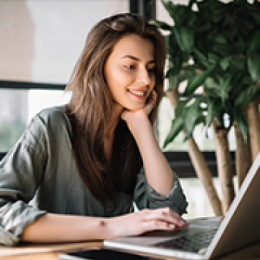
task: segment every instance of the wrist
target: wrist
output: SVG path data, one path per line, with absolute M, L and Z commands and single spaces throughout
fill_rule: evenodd
M 114 218 L 102 218 L 101 220 L 100 218 L 99 226 L 101 237 L 101 239 L 105 240 L 106 239 L 112 239 L 120 236 L 120 233 L 118 228 L 114 224 Z
M 146 115 L 142 115 L 142 116 L 137 117 L 132 120 L 128 122 L 127 121 L 127 125 L 130 131 L 135 138 L 142 137 L 142 135 L 147 135 L 147 132 L 149 135 L 149 131 L 151 133 L 153 133 L 153 131 L 151 123 L 149 119 Z

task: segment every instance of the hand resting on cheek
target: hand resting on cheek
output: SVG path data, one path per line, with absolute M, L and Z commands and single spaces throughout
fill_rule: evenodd
M 157 94 L 155 90 L 153 89 L 148 99 L 147 100 L 146 105 L 141 109 L 140 109 L 133 111 L 127 110 L 125 109 L 121 114 L 121 119 L 125 121 L 127 124 L 131 132 L 131 128 L 136 126 L 136 127 L 140 128 L 143 122 L 147 121 L 148 117 L 152 111 L 155 106 L 157 99 Z

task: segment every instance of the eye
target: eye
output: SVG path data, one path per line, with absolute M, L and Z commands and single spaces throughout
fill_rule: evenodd
M 148 73 L 155 73 L 156 67 L 148 67 L 147 69 Z
M 132 64 L 130 65 L 125 65 L 126 68 L 130 70 L 134 69 L 135 67 L 136 66 Z

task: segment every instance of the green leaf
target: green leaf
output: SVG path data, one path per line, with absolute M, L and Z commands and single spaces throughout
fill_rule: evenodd
M 210 10 L 210 7 L 215 4 L 216 4 L 216 1 L 214 0 L 209 0 L 205 1 L 197 1 L 197 5 L 199 10 L 201 11 L 199 12 L 203 12 L 203 10 Z
M 241 84 L 250 86 L 254 84 L 254 83 L 249 75 L 245 75 L 242 80 L 241 83 Z
M 182 117 L 182 115 L 184 108 L 189 101 L 190 103 L 190 100 L 188 99 L 186 100 L 179 100 L 178 104 L 175 110 L 175 118 L 180 117 Z
M 170 33 L 172 34 L 169 34 L 166 42 L 167 43 L 169 58 L 170 60 L 178 54 L 180 54 L 181 51 L 175 37 L 174 33 Z
M 250 86 L 243 90 L 235 100 L 234 105 L 235 109 L 237 107 L 242 107 L 246 106 L 251 98 L 253 91 L 252 87 Z
M 202 111 L 203 111 L 200 106 L 201 100 L 199 97 L 198 99 L 196 99 L 194 103 L 185 110 L 183 114 L 183 118 L 184 122 L 183 123 L 186 135 L 186 138 L 190 138 L 191 137 L 194 130 L 197 122 L 198 120 L 202 115 Z
M 232 73 L 228 73 L 221 81 L 220 89 L 221 93 L 221 98 L 223 105 L 225 101 L 227 98 L 228 100 L 229 92 L 232 88 L 233 87 L 232 80 L 234 76 L 234 74 Z
M 226 71 L 230 65 L 232 58 L 233 60 L 233 55 L 229 55 L 231 56 L 228 56 L 222 59 L 222 61 L 221 59 L 219 63 L 223 71 Z
M 173 75 L 174 75 L 178 74 L 182 66 L 182 58 L 181 56 L 177 56 L 173 58 L 172 61 L 174 68 L 174 70 Z
M 207 78 L 211 74 L 215 67 L 215 64 L 212 64 L 207 70 L 203 72 L 198 74 L 190 79 L 189 80 L 186 88 L 183 94 L 184 96 L 188 96 L 194 93 L 195 90 L 202 85 Z
M 210 47 L 211 51 L 215 53 L 220 57 L 225 57 L 231 54 L 234 49 L 234 46 L 233 48 L 229 45 L 231 44 L 224 44 L 216 43 Z M 209 44 L 211 44 L 210 42 Z
M 195 71 L 194 67 L 192 66 L 186 66 L 188 67 L 183 67 L 179 74 L 179 83 L 180 83 L 192 77 L 196 74 Z
M 167 136 L 164 142 L 163 147 L 164 148 L 177 137 L 177 135 L 181 132 L 182 128 L 183 130 L 182 117 L 176 117 L 176 118 L 172 120 L 172 125 L 170 131 Z
M 169 84 L 168 91 L 175 89 L 178 85 L 179 84 L 178 80 L 178 76 L 176 75 L 177 76 L 169 75 Z
M 237 70 L 247 70 L 247 56 L 242 54 L 235 54 L 233 57 L 233 58 L 230 63 L 231 63 L 232 69 Z
M 165 9 L 168 13 L 173 19 L 174 21 L 174 15 L 170 7 L 169 8 L 169 3 L 163 0 L 161 0 L 161 2 Z
M 205 92 L 207 96 L 214 98 L 220 98 L 221 96 L 220 87 L 216 81 L 212 78 L 207 78 L 204 83 L 204 92 Z
M 256 84 L 253 88 L 253 92 L 252 99 L 250 102 L 259 97 L 260 87 L 260 82 L 258 82 L 257 85 Z
M 162 30 L 172 31 L 173 26 L 172 26 L 165 22 L 157 20 L 152 20 L 148 22 L 154 24 L 155 24 L 159 26 Z
M 248 87 L 242 91 L 239 95 L 235 100 L 234 105 L 234 107 L 244 107 L 254 100 L 259 97 L 260 93 L 260 81 L 256 86 L 252 87 L 253 86 Z
M 247 61 L 249 73 L 254 83 L 255 82 L 260 78 L 260 55 L 255 53 L 253 53 L 248 55 L 248 61 Z
M 167 70 L 165 74 L 164 78 L 169 78 L 170 72 L 170 70 L 174 69 L 172 68 L 171 68 Z
M 222 35 L 224 34 L 217 33 L 219 34 L 215 35 L 214 40 L 216 42 L 222 44 L 226 44 L 227 42 L 226 38 Z
M 248 43 L 248 48 L 247 48 L 249 53 L 257 53 L 259 51 L 260 47 L 260 31 L 258 30 L 256 30 L 250 39 Z
M 192 50 L 194 43 L 194 37 L 193 32 L 191 29 L 184 27 L 176 27 L 176 25 L 173 29 L 173 31 L 175 35 L 177 41 L 180 48 L 183 52 L 190 53 Z
M 189 20 L 193 20 L 194 19 L 193 15 L 194 16 L 192 12 L 191 12 L 189 7 L 185 5 L 175 4 L 171 1 L 168 1 L 168 5 L 170 10 L 171 10 L 171 15 L 174 20 L 176 26 L 181 26 L 185 24 L 189 23 Z
M 176 76 L 179 72 L 179 71 L 181 68 L 182 63 L 181 59 L 177 59 L 173 60 L 173 61 L 171 65 L 167 71 L 165 75 L 165 78 L 168 78 Z
M 167 2 L 163 0 L 161 0 L 161 2 L 165 9 L 173 20 L 176 26 L 182 25 L 182 24 L 187 18 L 188 17 L 187 12 L 188 12 L 191 10 L 187 7 L 189 6 L 180 5 L 176 5 L 174 4 L 170 1 Z
M 229 94 L 230 92 L 230 97 L 233 98 L 237 97 L 238 93 L 240 93 L 244 88 L 245 87 L 242 83 L 244 75 L 245 75 L 245 71 L 236 71 L 233 73 L 233 77 L 231 83 L 230 89 L 228 89 Z
M 260 23 L 260 20 L 259 11 L 257 10 L 253 10 L 250 14 L 254 19 L 258 25 L 259 27 Z
M 211 126 L 210 125 L 214 117 L 217 116 L 218 113 L 222 110 L 221 101 L 218 99 L 212 99 L 214 100 L 208 99 L 208 113 L 206 118 L 206 122 L 207 126 Z
M 204 61 L 208 60 L 207 57 L 207 55 L 206 55 L 202 52 L 196 47 L 195 46 L 193 50 L 196 56 L 196 58 L 200 59 L 201 60 L 206 60 Z
M 241 109 L 237 108 L 235 109 L 234 110 L 234 118 L 236 121 L 241 132 L 245 143 L 247 143 L 247 135 L 248 127 L 246 121 L 244 117 L 243 112 Z
M 212 63 L 215 63 L 219 61 L 220 59 L 220 57 L 216 54 L 212 52 L 209 52 L 208 55 L 208 61 Z
M 178 56 L 175 56 L 171 61 L 171 66 L 167 72 L 166 73 L 165 78 L 169 78 L 169 86 L 168 90 L 171 90 L 175 88 L 176 84 L 179 84 L 179 82 L 178 78 L 180 70 L 182 66 L 182 57 Z

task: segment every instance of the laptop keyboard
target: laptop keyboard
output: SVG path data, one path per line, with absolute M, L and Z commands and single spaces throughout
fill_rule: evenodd
M 206 231 L 202 233 L 195 233 L 191 235 L 187 236 L 183 236 L 179 238 L 176 238 L 162 242 L 155 244 L 155 246 L 163 248 L 174 249 L 186 251 L 191 252 L 198 252 L 202 249 L 204 249 L 208 247 L 212 240 L 217 230 L 218 229 L 212 229 Z

